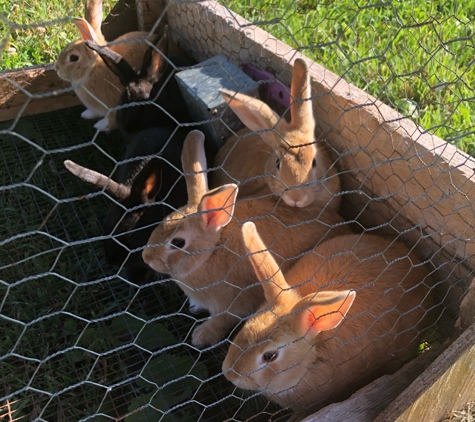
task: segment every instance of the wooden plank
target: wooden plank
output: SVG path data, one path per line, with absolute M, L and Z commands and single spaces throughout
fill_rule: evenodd
M 138 26 L 140 31 L 148 31 L 152 30 L 157 33 L 161 31 L 167 23 L 166 15 L 167 5 L 166 0 L 135 0 L 136 6 Z
M 358 391 L 348 399 L 342 402 L 332 404 L 304 419 L 302 422 L 371 422 L 421 374 L 434 360 L 440 352 L 440 350 L 431 350 L 421 355 L 407 364 L 395 373 L 390 375 L 386 375 L 376 380 Z
M 79 105 L 80 103 L 69 83 L 61 80 L 53 69 L 51 64 L 47 66 L 37 66 L 11 71 L 0 72 L 0 121 L 14 119 L 18 117 L 41 113 Z
M 378 222 L 390 223 L 397 231 L 412 230 L 407 239 L 414 245 L 425 236 L 432 237 L 422 257 L 433 259 L 434 267 L 446 265 L 448 256 L 470 268 L 475 268 L 475 235 L 473 207 L 475 162 L 471 158 L 443 140 L 424 131 L 410 120 L 316 63 L 311 63 L 312 85 L 316 95 L 314 103 L 320 131 L 326 134 L 328 141 L 339 154 L 338 163 L 345 173 L 343 177 L 361 192 L 359 203 L 350 202 L 354 217 L 359 216 L 363 222 L 371 226 Z M 248 63 L 273 73 L 284 83 L 289 84 L 294 59 L 303 55 L 214 1 L 204 1 L 198 3 L 186 4 L 170 3 L 168 13 L 173 40 L 199 61 L 221 53 L 235 64 Z M 444 257 L 430 257 L 442 245 Z M 378 221 L 373 219 L 374 214 L 379 216 Z M 366 210 L 360 217 L 360 210 Z
M 135 4 L 135 0 L 119 0 L 106 18 L 105 18 L 101 28 L 103 34 L 106 40 L 111 41 L 126 33 L 139 30 Z
M 384 411 L 373 422 L 385 422 L 389 421 L 400 422 L 425 421 L 438 421 L 444 418 L 453 410 L 461 409 L 467 402 L 475 400 L 475 324 L 470 327 L 435 360 L 423 374 L 419 377 Z

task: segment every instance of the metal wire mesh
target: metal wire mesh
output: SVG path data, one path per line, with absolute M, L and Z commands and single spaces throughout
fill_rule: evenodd
M 240 317 L 241 323 L 229 333 L 228 340 L 202 348 L 193 345 L 192 332 L 209 317 L 206 312 L 192 313 L 178 280 L 136 266 L 128 267 L 134 254 L 142 252 L 146 244 L 127 248 L 125 260 L 118 267 L 107 264 L 103 244 L 104 240 L 125 241 L 102 230 L 109 206 L 118 202 L 103 190 L 95 190 L 68 172 L 62 162 L 71 159 L 110 177 L 124 160 L 128 140 L 114 131 L 104 134 L 80 117 L 83 107 L 64 108 L 50 113 L 25 112 L 26 103 L 56 96 L 63 88 L 56 85 L 57 92 L 46 87 L 24 97 L 6 98 L 2 110 L 17 109 L 16 117 L 0 123 L 0 331 L 0 419 L 46 421 L 112 420 L 139 421 L 262 421 L 287 419 L 292 411 L 265 391 L 243 391 L 224 378 L 222 366 L 229 347 L 250 315 Z M 292 72 L 287 64 L 304 54 L 317 61 L 311 68 L 317 139 L 331 156 L 342 183 L 340 212 L 354 233 L 377 234 L 404 241 L 421 261 L 410 268 L 425 267 L 435 283 L 437 315 L 419 341 L 419 349 L 435 348 L 453 333 L 460 299 L 471 281 L 473 263 L 473 159 L 465 153 L 473 150 L 473 94 L 461 94 L 461 85 L 473 86 L 470 63 L 462 65 L 451 59 L 452 79 L 440 79 L 438 71 L 449 66 L 446 55 L 455 59 L 463 48 L 473 49 L 473 10 L 466 11 L 447 5 L 414 6 L 407 16 L 395 4 L 353 5 L 342 8 L 332 2 L 260 2 L 258 7 L 234 2 L 146 2 L 122 2 L 122 14 L 136 18 L 141 29 L 159 30 L 167 20 L 172 40 L 199 62 L 221 53 L 236 65 L 249 64 L 274 74 L 279 86 L 290 85 Z M 373 44 L 362 52 L 355 49 L 361 28 L 360 18 L 371 15 L 366 31 L 372 32 Z M 458 20 L 464 34 L 451 37 L 441 25 L 443 20 Z M 3 47 L 16 27 L 14 14 L 2 21 L 8 29 Z M 270 97 L 269 104 L 288 119 L 289 108 Z M 400 64 L 399 49 L 411 50 L 413 62 Z M 12 75 L 4 74 L 2 80 L 12 91 L 18 87 Z M 34 22 L 26 27 L 63 25 L 60 17 L 52 22 Z M 339 338 L 338 331 L 330 338 L 349 346 L 356 340 Z M 448 103 L 443 102 L 444 89 L 458 94 Z M 392 336 L 403 336 L 416 328 L 411 326 Z M 407 257 L 389 259 L 388 268 Z M 425 110 L 420 105 L 426 97 L 432 99 Z M 270 360 L 287 345 L 277 345 Z M 331 403 L 331 393 L 316 408 Z M 318 29 L 330 20 L 334 29 Z M 273 311 L 283 323 L 290 317 Z M 367 61 L 373 65 L 370 73 L 362 66 Z M 427 27 L 439 35 L 429 39 Z M 417 50 L 410 42 L 411 38 L 418 38 Z M 429 114 L 438 114 L 438 120 L 429 120 Z M 220 121 L 215 114 L 206 123 Z M 449 145 L 432 133 L 452 141 Z M 375 341 L 389 334 L 375 334 Z M 245 14 L 247 21 L 230 10 Z M 261 96 L 266 84 L 260 81 Z

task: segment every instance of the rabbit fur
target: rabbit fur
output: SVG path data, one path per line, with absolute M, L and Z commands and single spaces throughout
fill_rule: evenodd
M 136 71 L 126 58 L 106 47 L 102 47 L 92 41 L 87 41 L 86 45 L 97 53 L 110 70 L 118 77 L 124 89 L 119 102 L 120 106 L 132 103 L 140 103 L 127 107 L 122 107 L 117 110 L 117 125 L 120 132 L 125 136 L 129 137 L 146 128 L 160 126 L 175 127 L 179 124 L 192 122 L 187 107 L 174 75 L 177 67 L 186 67 L 196 63 L 185 54 L 169 53 L 168 27 L 166 27 L 163 34 L 157 36 L 144 53 L 142 63 Z
M 306 61 L 299 58 L 295 60 L 291 85 L 291 96 L 293 100 L 290 106 L 291 118 L 290 123 L 281 117 L 262 101 L 243 94 L 221 90 L 224 98 L 246 127 L 227 140 L 216 156 L 215 167 L 222 166 L 221 170 L 216 173 L 215 178 L 217 184 L 237 182 L 242 196 L 246 198 L 266 185 L 274 195 L 283 199 L 287 205 L 294 207 L 305 207 L 314 203 L 329 211 L 338 211 L 341 196 L 337 195 L 342 190 L 336 168 L 325 147 L 315 139 L 315 119 L 313 113 L 309 70 Z
M 118 77 L 111 72 L 96 53 L 85 46 L 85 41 L 89 40 L 102 45 L 107 44 L 100 29 L 102 17 L 102 1 L 95 1 L 86 6 L 86 17 L 90 16 L 92 23 L 80 18 L 75 18 L 74 22 L 81 35 L 81 40 L 76 40 L 63 48 L 56 61 L 54 67 L 59 77 L 64 80 L 71 83 L 77 96 L 87 109 L 80 115 L 86 119 L 102 118 L 93 126 L 99 131 L 108 131 L 116 128 L 115 110 L 109 113 L 109 109 L 117 106 L 123 89 Z M 148 46 L 146 41 L 150 34 L 146 32 L 135 31 L 123 35 L 114 40 L 113 44 L 109 44 L 109 48 L 127 58 L 130 64 L 135 67 L 139 65 Z
M 394 365 L 415 355 L 422 331 L 432 320 L 435 298 L 431 290 L 432 282 L 428 270 L 405 244 L 399 241 L 366 234 L 352 234 L 333 238 L 320 244 L 310 253 L 304 256 L 284 275 L 257 232 L 255 225 L 249 222 L 243 225 L 242 231 L 249 258 L 263 287 L 266 301 L 255 315 L 248 320 L 232 342 L 223 364 L 223 370 L 225 377 L 240 388 L 259 391 L 283 407 L 294 409 L 297 420 L 331 402 L 344 399 L 361 387 L 381 375 L 394 370 Z
M 266 195 L 236 202 L 238 190 L 236 185 L 230 183 L 208 191 L 206 160 L 203 150 L 204 134 L 193 130 L 187 138 L 183 149 L 182 162 L 188 193 L 188 204 L 172 213 L 154 230 L 143 253 L 143 258 L 155 271 L 170 274 L 190 299 L 190 310 L 207 309 L 212 316 L 193 331 L 192 342 L 196 347 L 219 342 L 239 319 L 253 313 L 263 300 L 262 290 L 248 260 L 240 258 L 245 252 L 239 228 L 244 221 L 252 218 L 260 228 L 266 241 L 279 260 L 289 259 L 312 248 L 323 239 L 350 231 L 347 225 L 331 226 L 344 222 L 337 213 L 316 212 L 312 207 L 297 210 Z M 285 262 L 285 269 L 292 264 Z
M 145 246 L 152 231 L 164 217 L 186 203 L 186 187 L 181 168 L 181 153 L 184 140 L 190 129 L 182 128 L 175 131 L 171 128 L 150 128 L 136 135 L 129 144 L 123 159 L 118 165 L 114 177 L 115 181 L 106 176 L 80 166 L 69 160 L 65 162 L 66 168 L 80 178 L 107 192 L 113 197 L 103 224 L 103 234 L 113 236 L 104 240 L 104 249 L 107 262 L 111 265 L 125 268 L 125 274 L 130 281 L 140 284 L 157 278 L 157 274 L 143 262 L 141 249 Z

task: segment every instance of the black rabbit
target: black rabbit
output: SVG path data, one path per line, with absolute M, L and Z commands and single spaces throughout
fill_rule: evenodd
M 175 131 L 171 128 L 149 128 L 133 137 L 122 162 L 118 166 L 112 180 L 106 176 L 76 164 L 69 160 L 64 162 L 67 169 L 78 177 L 107 192 L 116 200 L 111 202 L 107 215 L 103 224 L 104 234 L 111 236 L 104 241 L 105 256 L 108 264 L 125 268 L 125 274 L 130 281 L 141 283 L 157 279 L 158 275 L 142 261 L 142 251 L 152 231 L 164 217 L 187 202 L 186 186 L 182 173 L 181 154 L 184 140 L 190 129 L 180 128 Z
M 174 77 L 177 67 L 186 67 L 197 63 L 187 56 L 175 54 L 168 55 L 168 31 L 166 27 L 163 35 L 158 35 L 145 53 L 141 66 L 136 70 L 119 54 L 107 48 L 90 41 L 86 41 L 87 46 L 98 53 L 111 71 L 117 75 L 125 89 L 121 97 L 119 105 L 125 106 L 117 110 L 117 125 L 120 132 L 125 136 L 130 137 L 142 130 L 151 127 L 176 127 L 180 124 L 192 122 L 177 82 Z

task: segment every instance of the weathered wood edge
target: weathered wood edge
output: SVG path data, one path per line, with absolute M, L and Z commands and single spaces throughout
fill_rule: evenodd
M 475 324 L 473 324 L 458 337 L 413 383 L 376 418 L 373 422 L 385 422 L 389 421 L 400 422 L 425 421 L 439 421 L 448 415 L 452 410 L 461 408 L 468 402 L 475 400 Z
M 22 69 L 0 72 L 0 121 L 4 121 L 26 116 L 60 109 L 81 104 L 70 85 L 58 77 L 51 65 L 42 65 Z
M 346 400 L 342 402 L 332 404 L 324 408 L 303 420 L 302 422 L 371 422 L 421 374 L 436 358 L 441 350 L 432 350 L 422 354 L 405 365 L 395 373 L 390 375 L 386 375 L 376 380 L 359 390 Z
M 166 19 L 160 19 L 157 23 L 157 19 L 166 11 L 166 0 L 135 0 L 136 13 L 138 25 L 138 29 L 141 31 L 147 31 L 154 30 L 154 32 L 160 32 L 166 24 Z

